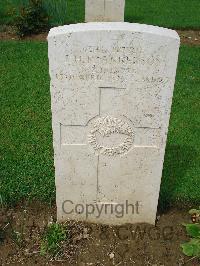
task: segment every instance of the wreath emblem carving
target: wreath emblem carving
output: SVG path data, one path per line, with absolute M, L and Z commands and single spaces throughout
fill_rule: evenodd
M 110 156 L 122 155 L 128 152 L 131 148 L 133 144 L 134 138 L 134 134 L 133 130 L 129 124 L 127 122 L 120 119 L 109 116 L 105 116 L 107 117 L 100 117 L 94 122 L 93 127 L 93 128 L 88 136 L 88 141 L 95 151 L 99 154 Z M 123 135 L 124 139 L 124 141 L 118 144 L 120 145 L 117 146 L 106 146 L 98 142 L 98 135 L 102 138 L 110 137 L 114 134 L 115 135 Z

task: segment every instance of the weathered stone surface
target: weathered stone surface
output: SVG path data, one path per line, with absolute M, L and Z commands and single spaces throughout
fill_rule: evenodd
M 88 22 L 124 22 L 124 18 L 125 0 L 85 0 L 85 21 Z
M 89 23 L 65 26 L 51 29 L 48 37 L 51 84 L 52 117 L 53 123 L 53 139 L 55 162 L 57 209 L 58 220 L 63 221 L 68 218 L 72 219 L 111 224 L 117 224 L 141 222 L 155 223 L 155 221 L 169 120 L 177 63 L 179 44 L 179 37 L 175 31 L 152 26 L 124 23 Z M 94 213 L 86 215 L 81 206 L 75 204 L 81 204 Z M 98 216 L 98 208 L 102 208 L 102 213 Z M 133 207 L 127 205 L 134 204 L 135 211 L 133 215 Z M 123 207 L 125 214 L 120 217 Z M 87 208 L 86 204 L 93 204 Z M 107 205 L 107 214 L 105 210 Z

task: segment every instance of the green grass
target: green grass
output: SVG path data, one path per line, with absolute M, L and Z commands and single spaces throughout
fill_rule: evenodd
M 85 1 L 83 0 L 43 0 L 44 6 L 50 18 L 50 23 L 55 26 L 60 25 L 74 23 L 83 22 L 84 20 L 84 16 L 85 12 L 84 9 Z M 15 9 L 17 12 L 22 5 L 26 5 L 29 1 L 30 0 L 0 0 L 0 24 L 13 24 L 13 16 L 10 16 L 10 13 Z
M 200 0 L 134 0 L 126 0 L 126 4 L 125 21 L 143 23 L 155 25 L 172 28 L 183 29 L 200 29 L 200 17 L 199 13 L 200 7 Z M 48 12 L 52 19 L 51 20 L 53 24 L 64 24 L 82 22 L 84 21 L 84 0 L 44 0 L 45 4 L 47 7 Z M 10 9 L 10 6 L 19 6 L 19 2 L 26 2 L 29 0 L 0 0 L 0 25 L 11 21 L 10 16 L 6 14 L 6 10 Z M 67 11 L 65 5 L 64 1 L 67 2 Z M 56 8 L 54 6 L 56 2 Z
M 47 44 L 43 42 L 25 42 L 5 41 L 0 43 L 0 71 L 1 75 L 0 84 L 0 104 L 1 108 L 0 121 L 0 197 L 4 204 L 14 204 L 23 199 L 28 200 L 36 199 L 48 202 L 55 201 L 54 173 L 51 123 L 50 100 L 47 49 Z M 200 118 L 199 89 L 200 79 L 199 75 L 200 63 L 200 47 L 191 47 L 183 46 L 180 51 L 179 63 L 170 124 L 164 167 L 160 198 L 160 206 L 165 206 L 169 204 L 196 204 L 200 202 L 200 167 L 199 163 L 200 159 Z
M 186 29 L 191 28 L 196 29 L 200 29 L 200 17 L 199 13 L 200 7 L 200 0 L 136 0 L 126 0 L 126 4 L 125 21 L 132 22 L 143 23 L 148 24 L 177 29 Z
M 183 46 L 180 50 L 179 62 L 178 67 L 172 109 L 165 159 L 163 175 L 160 198 L 160 203 L 164 206 L 174 202 L 180 203 L 181 205 L 193 203 L 200 204 L 200 125 L 200 78 L 199 74 L 200 68 L 200 47 L 193 47 Z
M 0 154 L 1 158 L 0 175 L 1 185 L 0 192 L 3 202 L 14 203 L 22 199 L 36 198 L 51 201 L 54 197 L 55 190 L 54 185 L 53 153 L 52 146 L 50 103 L 48 67 L 47 51 L 47 47 L 46 43 L 25 42 L 0 42 L 0 71 L 1 75 L 0 84 L 0 103 L 1 109 L 0 126 Z
M 61 252 L 62 248 L 62 242 L 68 239 L 68 232 L 66 226 L 61 224 L 55 223 L 51 223 L 53 224 L 49 224 L 44 233 L 42 238 L 40 251 L 41 255 L 47 255 L 45 254 L 54 255 L 54 256 Z

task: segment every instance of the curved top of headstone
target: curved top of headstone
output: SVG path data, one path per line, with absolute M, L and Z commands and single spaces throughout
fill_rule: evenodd
M 177 32 L 173 30 L 161 27 L 143 24 L 134 23 L 122 22 L 92 22 L 88 23 L 83 23 L 67 25 L 52 28 L 49 33 L 48 35 L 48 39 L 55 36 L 74 32 L 91 31 L 113 30 L 122 31 L 128 31 L 152 34 L 161 36 L 165 37 L 169 37 L 175 39 L 180 40 L 180 38 Z

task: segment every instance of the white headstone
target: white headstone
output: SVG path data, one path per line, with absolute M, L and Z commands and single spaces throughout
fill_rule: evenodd
M 85 0 L 85 21 L 88 22 L 124 22 L 124 18 L 125 0 Z
M 176 32 L 171 30 L 152 26 L 124 23 L 90 23 L 65 26 L 51 29 L 48 37 L 51 84 L 51 93 L 53 125 L 53 139 L 55 162 L 57 209 L 58 221 L 65 221 L 67 218 L 107 224 L 117 224 L 143 222 L 154 224 L 156 215 L 166 142 L 179 48 L 179 38 Z

